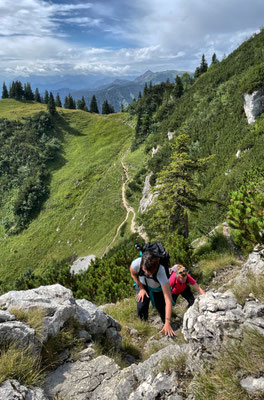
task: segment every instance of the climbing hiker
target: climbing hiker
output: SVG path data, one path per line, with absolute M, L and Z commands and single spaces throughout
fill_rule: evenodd
M 151 300 L 153 306 L 157 309 L 164 324 L 162 331 L 169 336 L 174 336 L 175 334 L 171 326 L 172 301 L 171 296 L 171 291 L 169 283 L 164 267 L 160 263 L 160 258 L 149 251 L 145 251 L 141 257 L 139 257 L 132 262 L 130 269 L 131 275 L 136 284 L 137 315 L 144 320 L 148 319 L 149 304 Z
M 197 284 L 193 277 L 189 274 L 187 269 L 181 265 L 176 265 L 170 269 L 171 273 L 169 280 L 172 292 L 172 297 L 175 304 L 178 297 L 180 293 L 188 302 L 188 307 L 192 306 L 195 299 L 193 294 L 189 285 L 192 285 L 196 291 L 200 294 L 205 294 L 204 290 Z

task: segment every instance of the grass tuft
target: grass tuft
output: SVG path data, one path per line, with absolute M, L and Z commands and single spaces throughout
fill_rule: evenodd
M 9 312 L 14 315 L 16 319 L 28 325 L 34 329 L 37 339 L 41 341 L 43 340 L 43 322 L 45 315 L 43 309 L 39 308 L 33 308 L 26 311 L 27 310 L 16 308 L 10 308 Z
M 205 369 L 192 381 L 192 392 L 195 396 L 195 400 L 248 400 L 249 398 L 247 392 L 241 387 L 240 382 L 241 377 L 248 375 L 260 373 L 264 368 L 264 337 L 256 331 L 246 330 L 244 333 L 243 341 L 235 344 L 229 343 L 216 360 L 214 367 L 211 369 Z
M 43 381 L 44 377 L 44 373 L 41 367 L 41 361 L 39 356 L 33 353 L 31 347 L 23 348 L 19 347 L 14 343 L 1 350 L 0 358 L 0 383 L 4 382 L 7 379 L 14 379 L 18 380 L 21 384 L 26 385 L 39 385 Z
M 255 298 L 257 298 L 260 302 L 264 303 L 264 276 L 263 274 L 255 276 L 256 275 L 250 274 L 249 274 L 246 281 L 241 284 L 236 284 L 232 290 L 238 302 L 243 305 L 250 294 L 253 294 Z

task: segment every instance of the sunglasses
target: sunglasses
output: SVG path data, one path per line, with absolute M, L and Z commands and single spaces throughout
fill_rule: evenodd
M 184 270 L 179 271 L 179 274 L 184 276 L 187 275 L 188 271 L 187 269 L 182 269 Z

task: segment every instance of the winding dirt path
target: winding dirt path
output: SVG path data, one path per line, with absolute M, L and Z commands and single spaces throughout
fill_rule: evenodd
M 136 215 L 134 208 L 128 204 L 128 203 L 125 196 L 125 190 L 127 182 L 129 181 L 128 168 L 124 163 L 124 159 L 129 149 L 124 153 L 124 154 L 121 159 L 122 168 L 123 168 L 125 175 L 125 181 L 123 182 L 121 192 L 122 190 L 122 201 L 123 205 L 127 211 L 125 219 L 122 222 L 118 227 L 115 235 L 111 242 L 106 248 L 103 254 L 103 256 L 107 253 L 115 241 L 118 235 L 120 230 L 124 224 L 125 224 L 128 219 L 130 212 L 133 214 L 130 227 L 130 231 L 133 233 L 138 233 L 143 239 L 143 240 L 147 241 L 147 237 L 146 233 L 141 230 L 139 226 L 138 228 L 135 221 Z

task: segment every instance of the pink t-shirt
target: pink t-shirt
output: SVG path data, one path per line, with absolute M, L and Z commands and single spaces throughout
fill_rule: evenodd
M 188 283 L 191 285 L 195 285 L 196 281 L 188 274 L 187 275 L 187 283 L 184 283 L 180 282 L 179 277 L 178 275 L 176 279 L 176 285 L 175 282 L 175 272 L 176 274 L 175 270 L 170 277 L 169 280 L 169 281 L 172 291 L 173 294 L 178 294 L 182 293 L 185 289 Z

